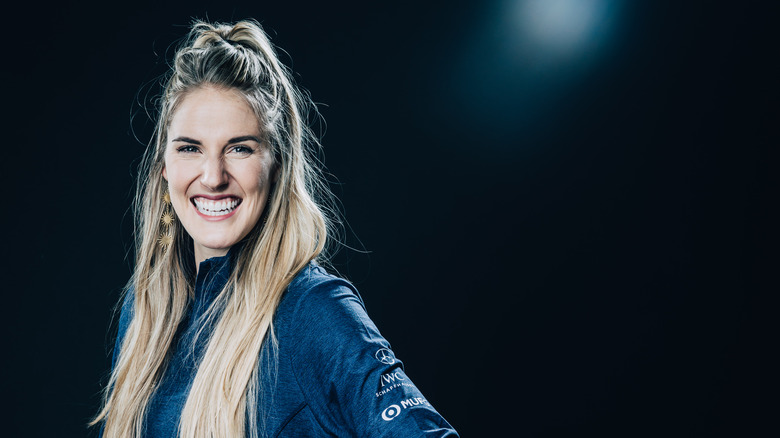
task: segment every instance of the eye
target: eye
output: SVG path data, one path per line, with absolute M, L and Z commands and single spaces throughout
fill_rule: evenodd
M 247 146 L 241 145 L 236 145 L 231 148 L 231 151 L 237 153 L 237 154 L 246 155 L 252 154 L 254 151 L 253 149 Z
M 185 145 L 177 148 L 177 151 L 183 153 L 193 153 L 198 152 L 198 150 L 197 146 L 193 145 Z

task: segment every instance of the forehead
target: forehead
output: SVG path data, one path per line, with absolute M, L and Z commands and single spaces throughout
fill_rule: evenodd
M 171 119 L 168 130 L 171 138 L 184 135 L 203 141 L 216 141 L 241 135 L 260 135 L 260 125 L 254 112 L 240 92 L 234 89 L 221 89 L 213 87 L 201 87 L 186 94 L 176 108 Z

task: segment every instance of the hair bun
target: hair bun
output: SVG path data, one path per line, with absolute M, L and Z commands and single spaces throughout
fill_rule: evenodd
M 191 30 L 190 36 L 192 41 L 191 47 L 197 49 L 218 46 L 222 44 L 226 44 L 234 47 L 242 47 L 260 53 L 264 51 L 265 46 L 270 46 L 266 36 L 263 34 L 261 26 L 256 22 L 252 20 L 239 21 L 233 25 L 219 24 L 212 24 L 204 22 L 196 22 Z

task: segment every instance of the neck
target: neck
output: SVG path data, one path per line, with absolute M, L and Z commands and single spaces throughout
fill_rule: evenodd
M 195 244 L 194 247 L 194 252 L 196 271 L 196 275 L 199 269 L 200 263 L 207 259 L 215 257 L 220 257 L 225 256 L 228 252 L 230 248 L 224 249 L 216 249 L 208 248 Z

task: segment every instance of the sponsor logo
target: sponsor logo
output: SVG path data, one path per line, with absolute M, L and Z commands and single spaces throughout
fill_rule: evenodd
M 390 421 L 399 415 L 401 411 L 401 408 L 397 405 L 393 404 L 385 409 L 381 415 L 384 421 Z
M 391 350 L 384 348 L 380 348 L 375 354 L 375 358 L 380 362 L 384 364 L 390 365 L 395 363 L 395 359 L 393 354 Z
M 397 417 L 402 411 L 411 407 L 416 406 L 429 404 L 426 400 L 420 397 L 414 397 L 401 401 L 400 406 L 396 404 L 391 405 L 382 411 L 381 418 L 386 421 L 390 421 Z
M 419 397 L 414 397 L 416 398 L 410 398 L 401 402 L 401 405 L 403 409 L 407 409 L 408 407 L 421 405 L 428 404 L 427 400 L 424 399 Z
M 385 383 L 391 384 L 396 382 L 396 380 L 405 380 L 403 374 L 399 371 L 393 372 L 381 375 L 380 383 L 381 381 L 381 387 L 385 387 Z
M 406 387 L 414 388 L 414 385 L 406 382 L 406 378 L 404 374 L 401 370 L 396 370 L 380 376 L 380 383 L 379 392 L 376 393 L 376 397 L 380 397 L 389 392 L 397 388 Z

